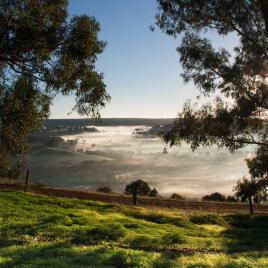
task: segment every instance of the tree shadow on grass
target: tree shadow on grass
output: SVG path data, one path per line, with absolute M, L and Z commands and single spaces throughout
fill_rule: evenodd
M 259 251 L 268 250 L 268 215 L 256 215 L 252 217 L 248 215 L 232 215 L 226 216 L 226 220 L 229 222 L 229 226 L 222 234 L 225 239 L 225 245 L 226 249 L 230 252 L 255 251 Z

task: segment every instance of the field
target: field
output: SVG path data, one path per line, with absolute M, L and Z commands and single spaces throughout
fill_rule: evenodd
M 127 267 L 186 267 L 190 268 L 199 267 L 205 268 L 210 267 L 224 268 L 239 267 L 268 267 L 268 214 L 260 214 L 250 217 L 244 213 L 216 213 L 175 209 L 131 207 L 117 204 L 110 204 L 93 201 L 51 197 L 14 191 L 0 191 L 0 244 L 0 267 Z

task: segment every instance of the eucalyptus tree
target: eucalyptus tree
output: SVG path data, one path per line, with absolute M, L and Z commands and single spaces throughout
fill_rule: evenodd
M 94 17 L 90 17 L 85 15 L 69 17 L 67 12 L 68 0 L 0 0 L 0 117 L 1 121 L 0 132 L 0 163 L 2 173 L 10 169 L 11 164 L 21 159 L 28 150 L 27 139 L 30 134 L 41 126 L 43 119 L 48 117 L 50 104 L 57 94 L 74 96 L 76 105 L 72 108 L 81 115 L 99 117 L 100 115 L 99 109 L 104 106 L 110 98 L 106 91 L 102 73 L 98 72 L 95 65 L 98 55 L 104 50 L 105 42 L 101 41 L 98 36 L 100 29 L 99 24 Z
M 171 131 L 167 132 L 163 137 L 166 142 L 172 146 L 183 141 L 190 144 L 193 151 L 200 146 L 210 146 L 215 145 L 229 149 L 231 152 L 248 145 L 256 145 L 256 154 L 248 159 L 247 162 L 251 176 L 258 179 L 267 178 L 268 166 L 267 118 L 268 106 L 268 0 L 199 0 L 158 0 L 159 9 L 156 18 L 156 23 L 162 31 L 169 35 L 182 37 L 177 49 L 183 70 L 181 75 L 185 83 L 192 82 L 199 90 L 201 94 L 211 98 L 207 104 L 193 104 L 189 101 L 185 103 L 183 110 L 179 115 Z M 207 36 L 213 36 L 214 42 L 216 37 L 225 37 L 232 34 L 234 42 L 233 50 L 229 51 L 223 47 L 217 48 Z M 205 34 L 212 31 L 213 35 Z

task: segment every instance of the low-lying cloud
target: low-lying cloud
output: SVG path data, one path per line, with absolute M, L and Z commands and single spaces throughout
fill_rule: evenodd
M 147 181 L 163 195 L 175 192 L 188 196 L 199 196 L 213 192 L 218 191 L 224 194 L 231 194 L 236 180 L 248 172 L 244 158 L 251 151 L 241 150 L 233 154 L 215 147 L 211 148 L 201 148 L 192 153 L 191 149 L 186 145 L 171 148 L 167 154 L 162 153 L 164 147 L 159 138 L 143 138 L 132 134 L 136 127 L 99 127 L 99 132 L 93 133 L 87 133 L 62 137 L 66 140 L 76 140 L 76 148 L 72 150 L 65 150 L 57 148 L 49 148 L 45 145 L 35 144 L 27 157 L 27 161 L 31 171 L 31 179 L 52 186 L 80 188 L 94 190 L 100 186 L 110 186 L 115 192 L 123 192 L 125 186 L 130 180 L 142 179 Z

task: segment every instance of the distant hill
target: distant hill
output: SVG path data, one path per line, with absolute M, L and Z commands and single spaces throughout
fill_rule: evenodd
M 93 126 L 97 125 L 102 126 L 131 126 L 146 125 L 150 126 L 168 124 L 172 123 L 175 119 L 175 118 L 162 119 L 148 118 L 104 118 L 100 120 L 102 121 L 97 121 L 93 119 L 49 119 L 44 122 L 44 126 L 46 127 L 65 126 L 82 126 L 84 125 Z

